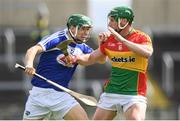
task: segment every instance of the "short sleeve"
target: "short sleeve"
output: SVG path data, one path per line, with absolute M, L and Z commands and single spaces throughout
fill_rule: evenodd
M 84 43 L 83 52 L 85 54 L 86 54 L 90 53 L 94 51 L 92 48 L 85 44 Z
M 60 43 L 68 39 L 65 33 L 63 34 L 59 33 L 61 32 L 57 32 L 47 37 L 42 39 L 38 44 L 41 45 L 44 50 L 45 51 L 51 49 L 55 47 Z

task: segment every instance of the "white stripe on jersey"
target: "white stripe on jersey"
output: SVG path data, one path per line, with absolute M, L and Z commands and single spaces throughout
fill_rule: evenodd
M 47 52 L 48 52 L 56 50 L 61 50 L 58 48 L 53 48 L 48 50 L 44 51 Z
M 63 31 L 59 31 L 51 35 L 45 39 L 40 42 L 42 44 L 40 45 L 45 45 L 50 41 L 57 38 L 62 36 L 66 36 L 67 38 L 66 31 L 64 29 Z

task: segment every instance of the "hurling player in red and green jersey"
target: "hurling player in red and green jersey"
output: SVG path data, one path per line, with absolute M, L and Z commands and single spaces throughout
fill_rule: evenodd
M 150 37 L 143 32 L 133 28 L 132 24 L 134 17 L 133 11 L 127 7 L 114 7 L 108 15 L 109 22 L 108 27 L 109 32 L 104 32 L 99 34 L 99 40 L 101 43 L 99 48 L 90 54 L 79 56 L 76 57 L 77 62 L 84 65 L 90 65 L 98 61 L 104 61 L 108 58 L 112 66 L 111 75 L 104 88 L 104 92 L 101 94 L 100 99 L 98 103 L 96 111 L 93 118 L 95 120 L 112 120 L 116 115 L 121 107 L 123 108 L 124 115 L 127 120 L 144 120 L 145 118 L 146 107 L 147 103 L 146 98 L 146 84 L 147 78 L 146 74 L 148 62 L 148 58 L 152 55 L 153 51 L 152 45 Z

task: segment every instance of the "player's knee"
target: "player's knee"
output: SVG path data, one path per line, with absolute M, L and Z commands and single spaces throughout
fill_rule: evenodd
M 138 114 L 131 114 L 128 118 L 128 120 L 145 120 L 145 116 Z
M 139 116 L 135 115 L 130 115 L 128 118 L 128 120 L 140 120 Z

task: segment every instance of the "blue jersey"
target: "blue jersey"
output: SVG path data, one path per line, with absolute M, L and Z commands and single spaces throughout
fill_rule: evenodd
M 41 55 L 39 61 L 39 63 L 36 70 L 37 73 L 65 87 L 68 87 L 69 81 L 70 81 L 75 70 L 78 64 L 75 64 L 71 67 L 67 67 L 62 59 L 61 59 L 64 55 L 64 53 L 60 47 L 65 45 L 64 43 L 67 43 L 66 47 L 64 47 L 66 50 L 68 54 L 73 55 L 83 54 L 90 53 L 94 50 L 84 43 L 82 44 L 77 44 L 73 42 L 69 39 L 68 34 L 67 36 L 68 30 L 66 29 L 62 31 L 59 31 L 49 36 L 42 39 L 38 44 L 42 46 L 44 50 L 44 51 Z M 44 81 L 43 81 L 37 77 L 33 77 L 31 81 L 32 85 L 37 87 L 46 88 L 52 88 L 56 90 L 60 91 L 59 89 L 48 83 Z

